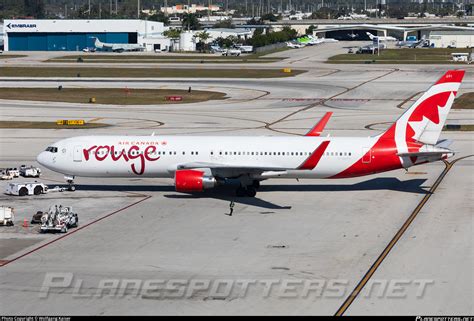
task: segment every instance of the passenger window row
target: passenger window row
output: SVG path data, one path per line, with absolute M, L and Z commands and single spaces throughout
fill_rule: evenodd
M 312 154 L 312 152 L 260 152 L 226 151 L 219 151 L 218 155 L 231 156 L 270 156 L 308 156 Z M 177 151 L 157 151 L 153 152 L 148 152 L 149 155 L 163 155 L 161 156 L 170 155 L 177 155 Z M 326 152 L 325 155 L 328 156 L 352 156 L 352 152 Z M 144 151 L 131 151 L 130 154 L 134 156 L 144 154 Z M 92 152 L 91 150 L 90 154 L 105 155 L 107 151 L 99 151 Z M 56 147 L 48 147 L 46 150 L 54 153 L 58 151 Z M 199 151 L 191 151 L 189 155 L 199 155 Z M 114 154 L 119 156 L 123 151 L 115 151 Z M 210 154 L 211 155 L 218 154 L 213 151 L 211 151 Z M 182 155 L 186 155 L 186 151 L 182 151 Z M 108 153 L 112 156 L 112 151 Z
M 312 153 L 310 152 L 252 152 L 246 151 L 248 152 L 243 152 L 239 151 L 239 152 L 235 151 L 231 152 L 232 151 L 219 151 L 218 155 L 229 155 L 242 156 L 240 155 L 256 156 L 260 155 L 261 156 L 272 156 L 270 155 L 277 156 L 298 156 L 309 155 Z M 209 153 L 214 156 L 214 154 L 213 150 Z

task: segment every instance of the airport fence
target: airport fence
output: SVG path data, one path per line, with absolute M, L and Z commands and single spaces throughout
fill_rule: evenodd
M 265 53 L 265 52 L 274 50 L 282 48 L 286 46 L 286 43 L 282 43 L 277 43 L 264 46 L 260 47 L 257 47 L 255 50 L 256 53 Z

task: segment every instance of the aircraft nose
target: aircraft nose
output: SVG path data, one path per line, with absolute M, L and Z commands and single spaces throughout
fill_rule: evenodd
M 46 167 L 48 167 L 49 163 L 49 153 L 48 153 L 44 151 L 37 156 L 37 162 L 42 165 Z

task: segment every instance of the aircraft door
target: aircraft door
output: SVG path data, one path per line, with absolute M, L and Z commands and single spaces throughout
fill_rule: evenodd
M 73 158 L 74 162 L 81 162 L 82 160 L 82 153 L 81 146 L 75 146 L 74 149 L 73 154 Z
M 371 152 L 371 148 L 367 147 L 365 147 L 364 146 L 363 151 L 362 163 L 367 164 L 369 164 L 371 161 L 372 156 Z

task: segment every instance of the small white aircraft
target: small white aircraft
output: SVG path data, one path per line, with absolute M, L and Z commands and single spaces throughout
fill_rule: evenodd
M 52 144 L 37 156 L 37 161 L 47 168 L 64 174 L 71 190 L 75 189 L 73 182 L 74 177 L 151 177 L 172 178 L 177 192 L 198 192 L 220 185 L 236 184 L 238 196 L 254 197 L 261 181 L 273 178 L 347 178 L 374 174 L 446 159 L 455 154 L 448 147 L 452 141 L 439 138 L 464 75 L 464 70 L 452 70 L 447 72 L 408 109 L 384 132 L 374 136 L 352 137 L 333 137 L 320 135 L 332 113 L 327 113 L 305 136 L 125 136 L 86 136 L 67 138 Z
M 354 38 L 359 37 L 359 34 L 354 34 L 353 32 L 349 34 L 347 34 L 349 38 L 350 37 L 352 39 L 356 39 Z
M 377 41 L 377 38 L 380 41 L 397 41 L 399 40 L 395 38 L 390 36 L 375 36 L 369 32 L 366 32 L 366 33 L 372 41 L 373 40 Z
M 97 37 L 92 37 L 90 38 L 95 39 L 94 46 L 98 49 L 105 49 L 110 50 L 114 52 L 135 51 L 144 51 L 145 49 L 144 45 L 138 44 L 114 43 L 104 43 L 100 41 Z
M 401 48 L 403 47 L 408 48 L 415 48 L 421 45 L 426 41 L 425 36 L 424 36 L 419 40 L 410 40 L 400 41 L 396 43 L 396 47 L 397 46 Z
M 295 42 L 288 42 L 286 43 L 287 47 L 294 49 L 297 49 L 305 47 L 305 46 L 306 45 Z

